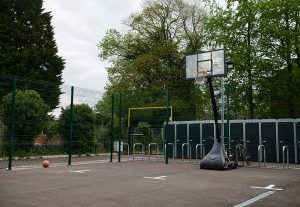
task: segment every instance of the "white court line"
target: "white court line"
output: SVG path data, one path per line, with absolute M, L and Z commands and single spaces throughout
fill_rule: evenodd
M 80 173 L 84 173 L 92 171 L 90 170 L 69 170 L 69 172 Z
M 276 192 L 274 191 L 268 191 L 255 197 L 244 202 L 234 206 L 232 207 L 244 207 L 249 205 L 268 196 Z
M 81 165 L 92 164 L 103 163 L 107 163 L 110 161 L 108 160 L 97 160 L 93 161 L 89 161 L 77 162 L 72 162 L 72 165 L 71 166 Z
M 280 191 L 284 189 L 277 188 L 273 188 L 276 186 L 274 184 L 270 184 L 272 185 L 269 185 L 265 187 L 263 187 L 251 186 L 251 188 L 263 189 L 270 190 Z
M 166 180 L 166 177 L 168 176 L 160 176 L 156 177 L 143 177 L 147 179 L 161 180 Z
M 71 166 L 85 165 L 90 164 L 98 164 L 107 163 L 109 162 L 108 158 L 107 160 L 98 160 L 90 161 L 76 162 L 72 162 L 72 164 Z M 43 168 L 42 165 L 32 165 L 28 166 L 17 166 L 12 168 L 12 170 L 25 170 L 34 169 Z M 49 168 L 57 167 L 68 166 L 67 163 L 59 163 L 51 164 L 51 162 Z

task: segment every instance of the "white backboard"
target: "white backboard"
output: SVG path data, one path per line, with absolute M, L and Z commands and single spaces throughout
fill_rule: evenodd
M 203 69 L 207 71 L 207 76 L 212 77 L 224 76 L 226 75 L 225 66 L 225 54 L 224 49 L 218 49 L 220 50 L 215 50 L 207 51 L 192 55 L 186 56 L 186 79 L 195 79 L 197 76 L 197 72 L 195 72 L 195 70 L 199 72 L 199 71 Z

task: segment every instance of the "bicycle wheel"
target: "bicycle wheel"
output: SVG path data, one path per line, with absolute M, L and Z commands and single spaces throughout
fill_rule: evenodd
M 244 156 L 242 152 L 243 151 L 237 151 L 235 156 L 235 160 L 238 166 L 239 167 L 243 167 L 244 166 L 244 162 L 245 162 Z
M 251 157 L 249 153 L 248 152 L 247 148 L 246 147 L 243 151 L 244 163 L 246 163 L 247 166 L 251 166 Z

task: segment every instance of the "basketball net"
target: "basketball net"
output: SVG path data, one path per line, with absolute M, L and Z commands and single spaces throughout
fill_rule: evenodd
M 195 83 L 200 87 L 204 85 L 206 83 L 207 71 L 208 70 L 204 69 L 201 68 L 197 70 L 197 68 L 193 70 L 193 75 L 195 78 Z

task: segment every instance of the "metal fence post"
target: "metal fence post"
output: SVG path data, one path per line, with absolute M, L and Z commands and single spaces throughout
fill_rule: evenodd
M 169 119 L 169 91 L 167 88 L 166 95 L 166 123 L 165 127 L 164 140 L 165 142 L 163 143 L 168 143 L 167 136 L 167 131 Z M 168 164 L 168 147 L 166 147 L 165 150 L 165 164 Z
M 12 100 L 11 105 L 12 103 L 11 120 L 11 127 L 10 131 L 9 146 L 9 155 L 8 170 L 11 170 L 12 166 L 13 148 L 14 132 L 15 122 L 15 118 L 16 100 L 16 77 L 17 76 L 13 75 L 12 94 Z
M 227 118 L 227 140 L 228 138 L 227 143 L 227 155 L 229 155 L 230 151 L 230 132 L 229 134 L 230 130 L 230 124 L 229 126 L 230 117 L 230 99 L 229 101 L 230 97 L 230 86 L 228 83 L 225 87 L 226 93 L 226 107 L 227 105 L 226 109 L 227 115 L 226 114 Z
M 71 89 L 71 96 L 70 113 L 70 128 L 68 144 L 69 148 L 68 153 L 69 154 L 68 157 L 68 165 L 71 165 L 72 155 L 72 145 L 73 139 L 72 141 L 73 131 L 73 107 L 74 91 L 74 86 L 72 86 Z
M 133 130 L 130 126 L 128 129 L 128 140 L 129 150 L 129 154 L 132 154 L 133 144 L 133 137 L 132 139 Z
M 114 94 L 112 94 L 112 100 L 110 101 L 112 101 L 111 105 L 112 103 L 111 107 L 112 105 L 111 114 L 111 135 L 110 150 L 110 162 L 114 161 L 113 160 L 113 149 L 114 133 Z
M 122 95 L 120 92 L 119 96 L 120 94 L 119 107 L 119 129 L 120 133 L 119 135 L 118 150 L 118 162 L 122 161 L 121 160 L 121 148 L 122 132 Z

